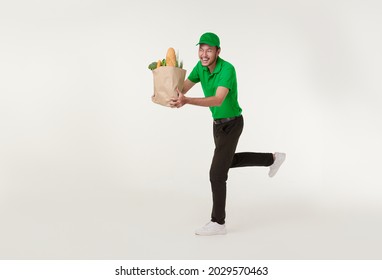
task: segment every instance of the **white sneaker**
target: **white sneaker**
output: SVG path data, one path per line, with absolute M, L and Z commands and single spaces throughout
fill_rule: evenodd
M 204 226 L 200 228 L 196 229 L 195 234 L 198 235 L 206 236 L 217 235 L 223 235 L 227 233 L 225 225 L 221 225 L 215 222 L 210 221 L 209 223 L 208 223 Z
M 284 153 L 279 153 L 277 152 L 274 154 L 275 158 L 274 162 L 270 167 L 269 174 L 269 177 L 273 177 L 277 172 L 281 165 L 285 160 L 286 158 L 286 154 Z

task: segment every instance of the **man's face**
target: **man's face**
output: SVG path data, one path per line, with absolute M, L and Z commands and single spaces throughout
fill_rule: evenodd
M 199 57 L 202 64 L 202 66 L 207 66 L 207 67 L 211 66 L 215 64 L 218 56 L 221 50 L 214 46 L 213 47 L 206 44 L 201 44 L 199 48 Z

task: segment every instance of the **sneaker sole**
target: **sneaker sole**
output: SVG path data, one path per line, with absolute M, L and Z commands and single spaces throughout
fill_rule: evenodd
M 215 232 L 195 232 L 195 235 L 206 236 L 219 235 L 223 235 L 227 234 L 227 230 L 225 229 L 223 230 L 222 230 Z

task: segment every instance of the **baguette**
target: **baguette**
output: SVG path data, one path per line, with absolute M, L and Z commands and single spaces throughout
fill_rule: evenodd
M 167 52 L 166 59 L 166 66 L 174 66 L 175 68 L 176 64 L 176 56 L 174 48 L 170 47 Z

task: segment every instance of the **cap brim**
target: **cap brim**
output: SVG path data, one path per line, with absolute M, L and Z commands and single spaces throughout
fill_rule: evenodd
M 214 43 L 206 41 L 202 41 L 198 43 L 195 45 L 206 44 L 210 46 L 213 46 L 220 47 Z

